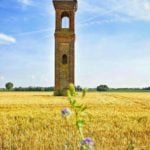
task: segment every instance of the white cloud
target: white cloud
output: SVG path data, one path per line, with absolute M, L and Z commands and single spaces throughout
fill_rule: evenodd
M 18 0 L 18 3 L 19 1 L 22 5 L 27 6 L 32 4 L 32 0 Z
M 146 2 L 144 4 L 145 9 L 150 10 L 150 3 Z
M 0 45 L 10 44 L 11 43 L 15 43 L 16 41 L 17 40 L 13 37 L 2 33 L 0 33 Z
M 137 20 L 150 21 L 150 1 L 148 0 L 131 0 L 133 1 L 129 0 L 122 0 L 124 3 L 124 9 L 118 10 L 117 13 L 121 13 L 128 16 L 129 17 L 134 19 Z
M 103 19 L 105 20 L 107 19 L 109 23 L 109 19 L 111 19 L 110 23 L 112 20 L 117 21 L 121 21 L 122 23 L 122 20 L 128 21 L 145 21 L 150 22 L 150 1 L 148 0 L 109 0 L 101 1 L 97 0 L 93 2 L 86 0 L 88 1 L 81 2 L 79 8 L 79 9 L 83 9 L 80 12 L 84 14 L 86 11 L 86 15 L 89 15 L 88 19 L 84 20 L 83 23 L 88 24 L 86 23 L 90 23 L 93 21 L 101 20 L 103 23 Z M 115 15 L 119 16 L 120 20 L 118 19 L 113 19 L 117 16 Z M 104 22 L 105 24 L 105 21 Z

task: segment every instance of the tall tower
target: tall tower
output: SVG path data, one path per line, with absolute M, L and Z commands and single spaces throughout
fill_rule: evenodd
M 55 36 L 55 95 L 66 95 L 66 91 L 68 87 L 69 84 L 72 83 L 74 84 L 74 75 L 75 61 L 74 57 L 75 49 L 75 13 L 77 9 L 77 0 L 53 0 L 53 2 L 55 9 L 56 13 L 56 17 Z

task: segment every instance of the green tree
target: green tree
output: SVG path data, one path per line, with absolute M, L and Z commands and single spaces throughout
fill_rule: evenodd
M 110 88 L 106 85 L 100 85 L 98 86 L 97 87 L 97 91 L 108 91 L 109 89 Z
M 13 83 L 11 82 L 9 82 L 5 84 L 5 86 L 7 90 L 11 90 L 13 87 Z

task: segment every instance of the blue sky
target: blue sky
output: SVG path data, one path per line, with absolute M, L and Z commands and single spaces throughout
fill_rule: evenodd
M 103 1 L 97 0 L 80 0 L 78 3 L 78 10 L 76 14 L 76 84 L 83 86 L 94 87 L 100 84 L 107 84 L 111 87 L 144 87 L 150 85 L 150 0 L 107 0 Z M 55 12 L 51 0 L 44 0 L 40 1 L 34 0 L 0 0 L 0 87 L 4 87 L 6 82 L 9 81 L 13 82 L 15 86 L 54 86 L 54 34 Z

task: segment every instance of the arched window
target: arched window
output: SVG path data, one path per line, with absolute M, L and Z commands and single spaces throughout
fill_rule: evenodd
M 69 28 L 70 24 L 70 20 L 68 12 L 63 12 L 61 15 L 61 28 Z
M 62 57 L 62 64 L 67 64 L 68 59 L 67 61 L 67 55 L 65 53 Z

